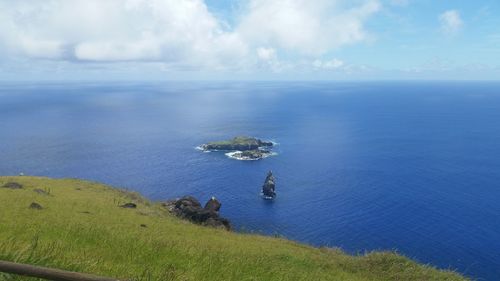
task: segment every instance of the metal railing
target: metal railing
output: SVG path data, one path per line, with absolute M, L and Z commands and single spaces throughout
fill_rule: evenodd
M 120 281 L 117 279 L 97 276 L 93 275 L 50 268 L 17 263 L 5 261 L 0 261 L 0 273 L 6 273 L 38 278 L 50 280 L 61 281 Z

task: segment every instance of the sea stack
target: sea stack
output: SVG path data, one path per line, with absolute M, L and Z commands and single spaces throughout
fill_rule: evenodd
M 268 200 L 272 200 L 276 197 L 275 188 L 275 179 L 273 175 L 272 171 L 269 171 L 267 175 L 264 183 L 262 189 L 262 194 L 263 198 Z

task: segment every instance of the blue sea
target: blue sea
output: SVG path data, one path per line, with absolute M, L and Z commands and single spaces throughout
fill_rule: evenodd
M 90 179 L 137 191 L 154 200 L 163 200 L 190 194 L 204 201 L 215 195 L 222 203 L 222 215 L 230 219 L 236 229 L 276 235 L 318 246 L 339 247 L 354 255 L 374 250 L 395 250 L 418 261 L 457 271 L 480 280 L 500 281 L 500 83 L 486 82 L 153 82 L 10 83 L 3 82 L 0 87 L 0 175 L 16 175 L 22 172 L 28 175 Z M 194 148 L 209 141 L 227 139 L 239 135 L 247 135 L 277 142 L 276 155 L 259 161 L 238 161 L 216 152 L 204 153 Z M 262 200 L 259 193 L 268 169 L 273 171 L 277 181 L 277 199 L 273 202 Z

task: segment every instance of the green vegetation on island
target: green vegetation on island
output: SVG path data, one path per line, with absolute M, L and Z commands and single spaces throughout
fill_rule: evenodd
M 196 225 L 170 214 L 162 204 L 150 202 L 139 195 L 92 182 L 73 179 L 55 179 L 22 176 L 18 177 L 0 177 L 0 260 L 11 261 L 120 278 L 126 280 L 191 280 L 195 281 L 222 280 L 345 280 L 351 281 L 372 280 L 467 280 L 454 272 L 438 270 L 430 266 L 422 265 L 396 254 L 388 252 L 374 252 L 356 256 L 348 255 L 337 249 L 316 248 L 283 239 L 251 234 L 242 234 L 219 229 Z M 0 280 L 27 280 L 14 276 L 0 273 Z
M 202 145 L 202 148 L 208 150 L 225 150 L 229 151 L 234 150 L 245 151 L 258 149 L 262 147 L 272 147 L 273 143 L 271 142 L 263 141 L 259 139 L 252 137 L 241 136 L 237 136 L 230 140 L 211 142 Z

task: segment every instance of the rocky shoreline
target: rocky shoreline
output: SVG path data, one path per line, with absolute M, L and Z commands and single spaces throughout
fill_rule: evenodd
M 259 149 L 257 150 L 241 151 L 237 151 L 225 153 L 225 155 L 231 158 L 238 160 L 258 160 L 266 158 L 275 154 L 269 150 Z

